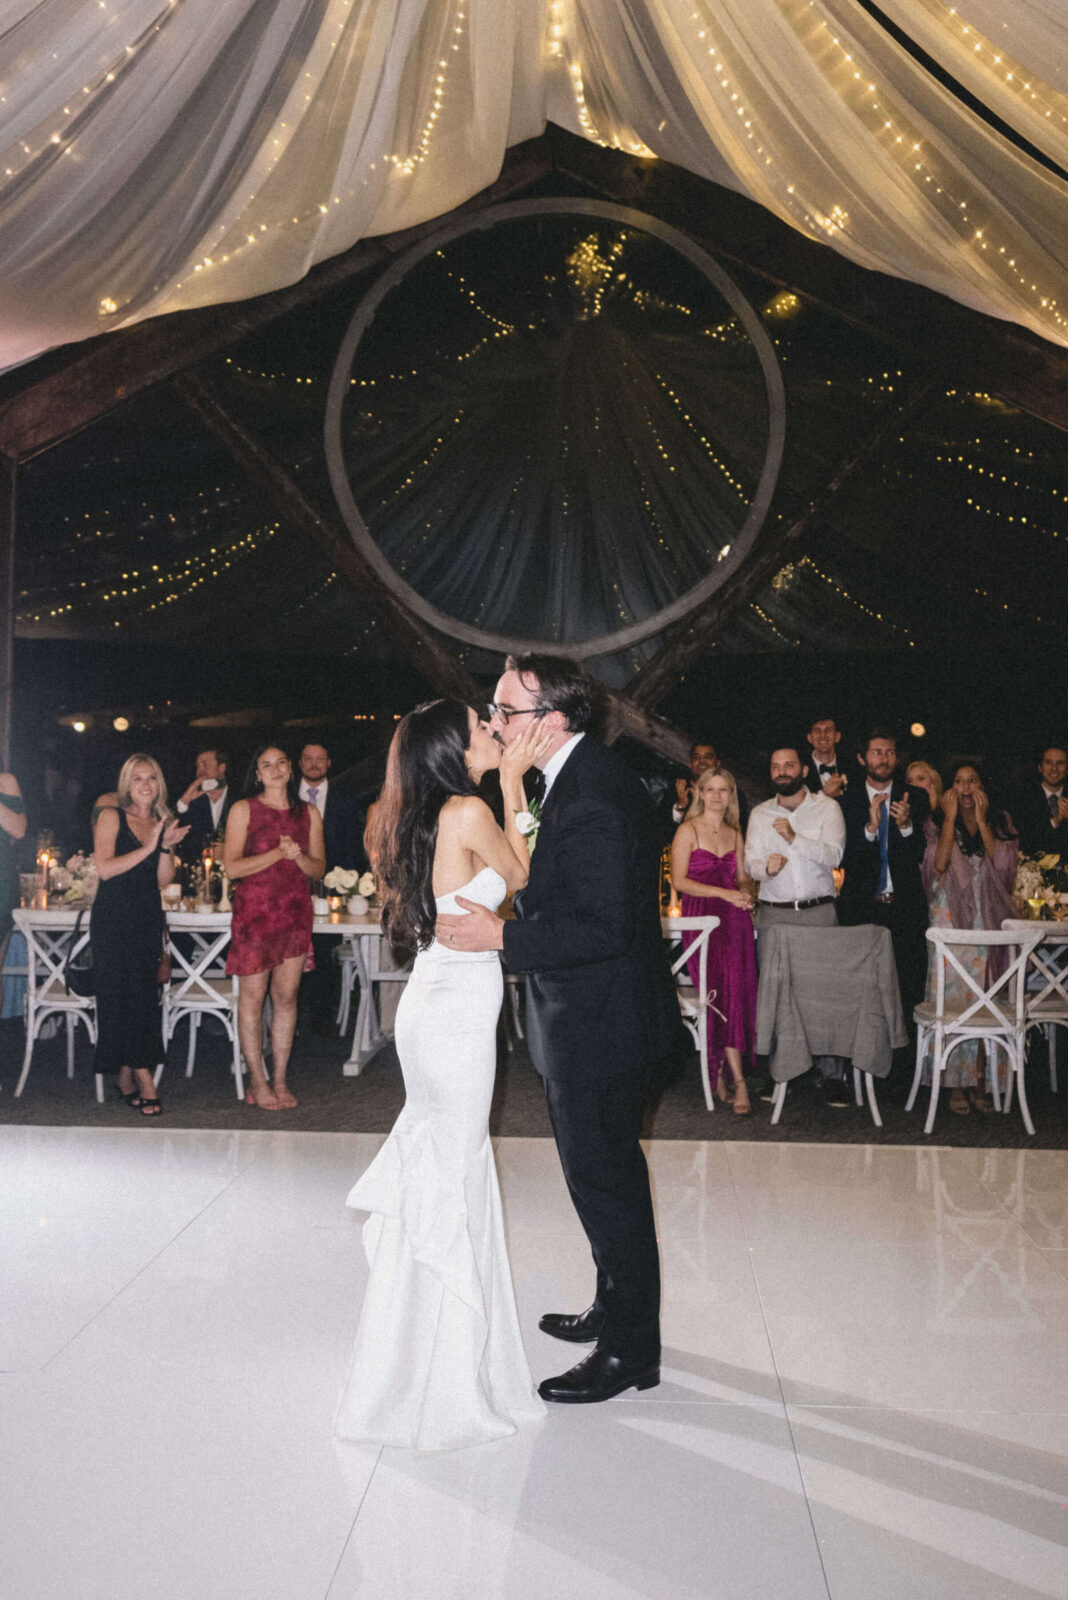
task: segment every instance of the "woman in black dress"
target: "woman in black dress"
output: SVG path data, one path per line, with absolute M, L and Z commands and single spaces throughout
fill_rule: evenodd
M 174 847 L 188 831 L 167 813 L 164 776 L 155 760 L 139 753 L 125 761 L 117 785 L 117 805 L 101 808 L 94 829 L 94 852 L 100 880 L 91 915 L 91 942 L 96 993 L 98 1032 L 95 1067 L 97 1073 L 117 1073 L 117 1092 L 144 1116 L 158 1116 L 162 1110 L 152 1075 L 162 1056 L 161 1015 L 158 973 L 163 946 L 164 920 L 160 891 L 175 875 Z

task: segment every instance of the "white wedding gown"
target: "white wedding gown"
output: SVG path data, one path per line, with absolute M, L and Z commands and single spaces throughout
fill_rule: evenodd
M 500 1197 L 488 1125 L 496 1062 L 496 1026 L 502 998 L 502 975 L 497 953 L 467 954 L 450 950 L 436 941 L 416 959 L 396 1016 L 396 1043 L 406 1090 L 406 1103 L 382 1149 L 348 1196 L 348 1206 L 372 1213 L 362 1230 L 370 1271 L 349 1371 L 335 1420 L 337 1437 L 428 1450 L 470 1445 L 510 1435 L 520 1423 L 543 1417 L 545 1408 L 535 1393 L 521 1338 L 504 1236 Z M 457 913 L 456 893 L 496 910 L 507 888 L 499 873 L 485 867 L 467 885 L 436 901 L 438 911 Z

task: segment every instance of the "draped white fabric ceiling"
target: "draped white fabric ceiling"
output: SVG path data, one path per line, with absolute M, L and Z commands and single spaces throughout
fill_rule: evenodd
M 671 161 L 750 196 L 785 221 L 861 264 L 914 280 L 1062 344 L 1068 343 L 1068 183 L 968 109 L 853 0 L 3 0 L 0 24 L 0 367 L 27 360 L 46 348 L 173 310 L 248 297 L 286 284 L 363 237 L 395 231 L 445 213 L 495 179 L 507 146 L 539 134 L 548 119 L 600 143 Z M 880 0 L 881 11 L 956 80 L 1062 172 L 1068 168 L 1068 9 L 1063 0 Z

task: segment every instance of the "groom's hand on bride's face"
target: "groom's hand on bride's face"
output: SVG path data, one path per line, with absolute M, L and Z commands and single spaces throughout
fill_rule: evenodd
M 437 917 L 435 930 L 437 939 L 447 947 L 466 952 L 479 952 L 503 949 L 503 921 L 482 905 L 457 895 L 456 902 L 467 914 L 462 916 L 443 914 Z

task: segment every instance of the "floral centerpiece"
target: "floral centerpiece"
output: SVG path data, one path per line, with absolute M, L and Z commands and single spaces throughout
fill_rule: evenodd
M 1019 858 L 1014 888 L 1015 896 L 1021 901 L 1027 902 L 1034 914 L 1040 917 L 1062 917 L 1068 914 L 1068 869 L 1062 866 L 1058 854 Z
M 361 875 L 357 870 L 334 867 L 326 875 L 323 880 L 324 887 L 332 893 L 347 896 L 348 910 L 355 915 L 366 914 L 375 898 L 376 885 L 373 873 L 368 871 Z
M 77 853 L 69 857 L 65 866 L 55 865 L 50 871 L 49 886 L 51 892 L 61 895 L 64 903 L 73 904 L 93 901 L 99 882 L 97 866 L 94 857 Z

